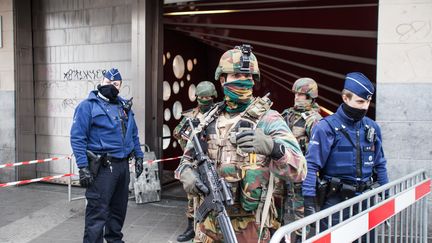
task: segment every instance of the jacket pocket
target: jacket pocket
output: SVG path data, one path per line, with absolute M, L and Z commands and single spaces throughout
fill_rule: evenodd
M 241 183 L 241 190 L 240 201 L 242 208 L 246 211 L 253 211 L 257 209 L 261 198 L 262 189 L 268 186 L 268 184 L 270 173 L 268 167 L 252 166 L 247 166 L 243 167 L 244 172 L 243 177 Z
M 95 105 L 91 112 L 92 118 L 92 123 L 94 126 L 101 127 L 112 127 L 112 124 L 110 119 L 106 112 L 100 107 L 97 105 Z

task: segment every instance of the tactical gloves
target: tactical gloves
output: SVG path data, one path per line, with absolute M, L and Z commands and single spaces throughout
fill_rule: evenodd
M 94 179 L 89 169 L 89 167 L 84 167 L 79 170 L 79 178 L 80 184 L 82 187 L 86 187 L 86 188 L 90 186 L 94 181 Z
M 309 196 L 304 196 L 304 217 L 306 217 L 315 213 L 316 213 L 316 208 L 315 197 Z
M 139 178 L 140 174 L 141 175 L 143 171 L 143 158 L 136 158 L 135 161 L 135 168 L 136 178 Z
M 263 155 L 270 156 L 274 159 L 278 160 L 284 155 L 285 151 L 285 147 L 281 144 L 274 142 L 271 136 L 265 134 L 261 128 L 257 128 L 256 130 L 248 130 L 237 134 L 236 139 L 237 146 L 245 153 L 251 153 L 255 152 L 255 153 Z
M 209 191 L 209 189 L 207 188 L 199 177 L 198 173 L 196 171 L 189 167 L 187 167 L 181 172 L 180 177 L 180 181 L 182 182 L 184 190 L 188 193 L 196 195 L 202 193 L 206 195 Z

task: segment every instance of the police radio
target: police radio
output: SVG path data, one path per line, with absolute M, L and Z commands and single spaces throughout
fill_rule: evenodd
M 367 125 L 366 128 L 367 128 L 366 137 L 367 141 L 372 143 L 376 141 L 376 133 L 375 128 L 371 127 Z

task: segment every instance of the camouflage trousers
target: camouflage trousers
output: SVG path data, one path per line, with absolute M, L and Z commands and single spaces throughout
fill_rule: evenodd
M 188 204 L 187 205 L 187 209 L 185 213 L 188 219 L 189 218 L 194 218 L 194 196 L 191 194 L 187 193 Z
M 304 198 L 302 194 L 302 183 L 290 183 L 287 188 L 288 197 L 287 198 L 286 212 L 284 222 L 285 225 L 291 223 L 304 217 Z M 302 231 L 300 229 L 295 232 L 297 235 L 301 235 Z M 309 229 L 307 229 L 307 234 L 309 231 Z
M 255 216 L 246 216 L 244 217 L 239 217 L 231 218 L 231 222 L 233 226 L 237 239 L 239 243 L 253 242 L 255 243 L 257 242 L 265 243 L 269 242 L 271 237 L 269 228 L 264 228 L 262 232 L 261 240 L 259 242 L 258 238 L 260 227 L 255 221 Z M 217 223 L 217 221 L 214 215 L 210 214 L 202 223 L 197 223 L 195 230 L 195 237 L 193 242 L 207 243 L 211 243 L 224 242 L 222 233 Z

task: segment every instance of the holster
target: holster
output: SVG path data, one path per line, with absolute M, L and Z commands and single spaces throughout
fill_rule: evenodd
M 340 193 L 341 197 L 345 199 L 346 200 L 351 198 L 355 196 L 356 196 L 357 188 L 354 186 L 348 184 L 342 183 L 341 190 L 340 188 Z
M 316 194 L 316 198 L 317 206 L 321 207 L 323 204 L 329 191 L 329 187 L 330 183 L 326 180 L 317 177 Z
M 342 184 L 341 179 L 334 177 L 333 176 L 329 182 L 329 187 L 327 195 L 327 197 L 329 197 L 339 192 L 341 188 Z
M 99 170 L 101 165 L 105 163 L 106 159 L 106 155 L 105 154 L 101 155 L 97 155 L 92 152 L 93 151 L 86 150 L 86 153 L 89 165 L 90 172 L 91 172 L 94 178 L 97 177 Z

